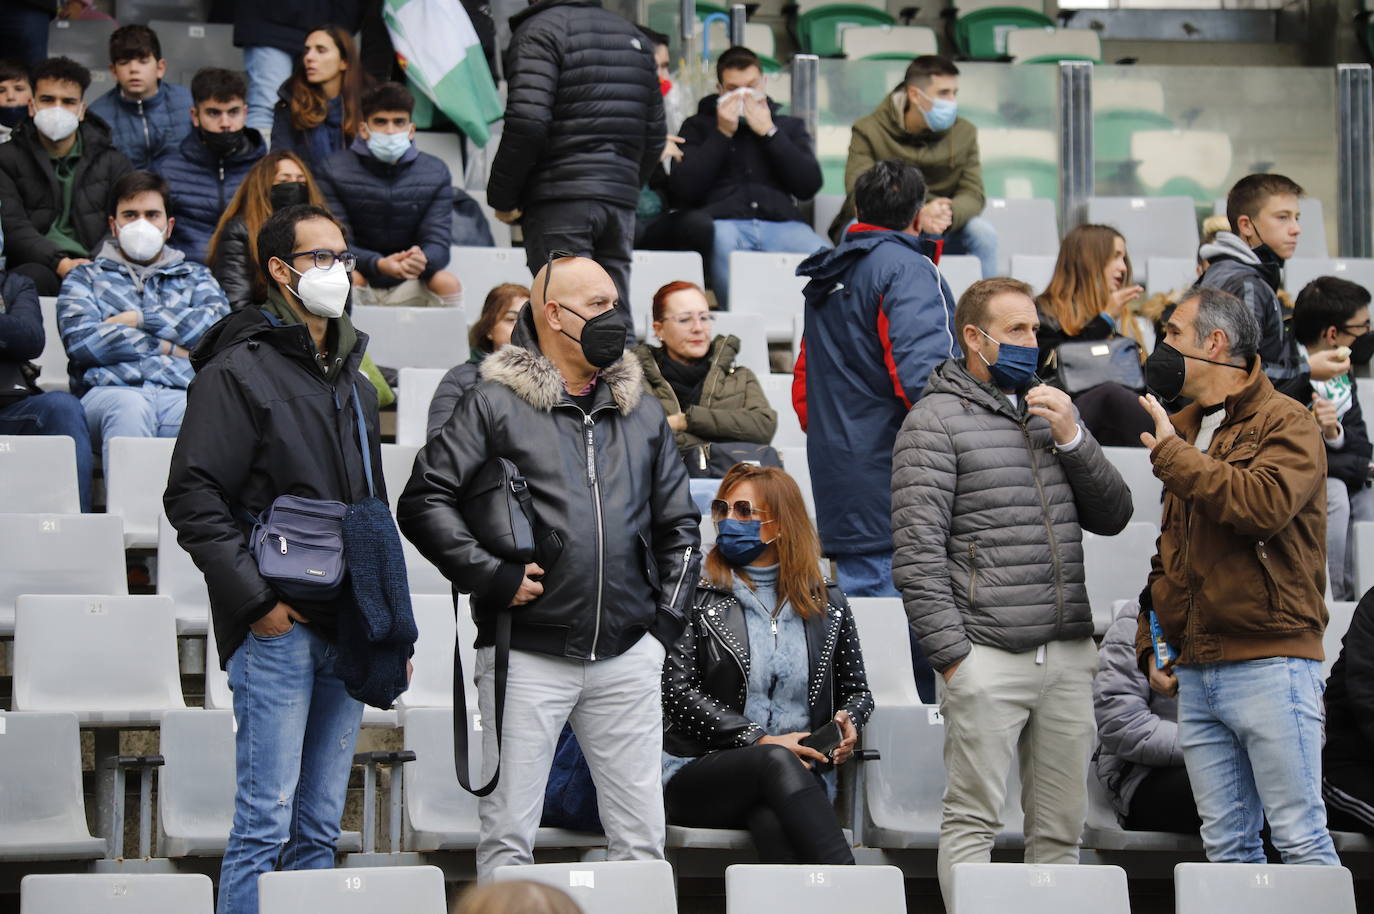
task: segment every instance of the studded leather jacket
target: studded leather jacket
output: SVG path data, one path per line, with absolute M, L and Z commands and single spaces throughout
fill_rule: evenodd
M 733 593 L 702 580 L 698 585 L 685 629 L 668 653 L 663 672 L 664 752 L 681 757 L 694 757 L 718 750 L 748 746 L 767 734 L 762 727 L 744 716 L 750 656 L 744 609 Z M 821 727 L 841 709 L 847 710 L 854 725 L 862 730 L 874 707 L 853 616 L 845 597 L 837 586 L 829 585 L 827 612 L 804 620 L 809 660 L 808 697 L 811 730 Z

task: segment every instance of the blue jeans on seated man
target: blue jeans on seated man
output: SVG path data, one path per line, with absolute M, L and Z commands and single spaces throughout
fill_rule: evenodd
M 840 587 L 847 597 L 901 597 L 892 580 L 892 555 L 887 553 L 832 554 Z M 924 654 L 914 633 L 908 629 L 913 660 L 913 671 L 919 695 L 923 703 L 934 704 L 937 700 L 933 669 Z
M 103 465 L 108 468 L 108 441 L 115 437 L 154 437 L 175 438 L 179 432 L 186 409 L 186 390 L 149 385 L 142 387 L 107 386 L 92 388 L 81 399 L 93 445 L 101 448 Z
M 349 695 L 335 671 L 336 648 L 304 623 L 297 623 L 281 636 L 262 638 L 250 633 L 230 658 L 227 669 L 237 724 L 235 814 L 221 870 L 218 914 L 255 914 L 258 910 L 258 876 L 276 869 L 301 870 L 332 868 L 363 705 Z
M 7 406 L 0 407 L 0 434 L 21 435 L 69 436 L 75 444 L 77 478 L 81 511 L 88 514 L 91 510 L 91 488 L 93 465 L 91 438 L 81 401 L 67 392 L 47 392 L 27 397 Z
M 961 229 L 948 231 L 943 236 L 933 235 L 922 235 L 930 240 L 945 240 L 942 255 L 968 255 L 977 257 L 980 263 L 983 278 L 991 278 L 999 275 L 998 262 L 998 239 L 996 231 L 991 222 L 975 215 Z
M 1287 657 L 1178 666 L 1178 736 L 1202 824 L 1201 833 L 1208 861 L 1219 863 L 1264 863 L 1265 859 L 1260 833 L 1267 818 L 1272 842 L 1286 864 L 1340 865 L 1326 823 L 1326 810 L 1322 795 L 1323 683 L 1321 662 Z
M 741 220 L 719 219 L 714 222 L 713 254 L 709 266 L 709 277 L 719 305 L 723 309 L 728 309 L 729 263 L 730 253 L 734 251 L 748 251 L 810 254 L 821 248 L 828 248 L 832 246 L 828 240 L 818 234 L 806 223 L 795 221 Z M 745 302 L 740 305 L 741 310 L 748 312 L 754 303 Z

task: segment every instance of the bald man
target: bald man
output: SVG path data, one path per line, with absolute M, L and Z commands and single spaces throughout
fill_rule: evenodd
M 494 790 L 479 801 L 478 875 L 486 879 L 496 866 L 529 863 L 557 738 L 570 720 L 594 776 L 610 860 L 662 859 L 665 828 L 661 786 L 661 673 L 666 650 L 681 633 L 700 565 L 699 514 L 690 497 L 687 474 L 658 400 L 643 394 L 638 361 L 624 354 L 625 332 L 613 279 L 591 259 L 554 259 L 536 276 L 531 303 L 522 309 L 511 342 L 482 361 L 479 384 L 466 395 L 438 435 L 420 452 L 398 509 L 402 531 L 461 591 L 467 592 L 478 629 L 476 672 L 482 720 L 497 720 L 497 619 L 509 612 L 511 648 L 504 701 L 500 778 Z M 510 459 L 526 479 L 540 523 L 537 561 L 523 564 L 505 559 L 477 540 L 461 513 L 475 476 L 494 458 Z M 485 776 L 495 773 L 498 753 L 494 727 L 482 731 Z

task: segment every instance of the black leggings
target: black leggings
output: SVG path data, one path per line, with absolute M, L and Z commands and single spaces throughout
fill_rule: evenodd
M 690 761 L 668 783 L 664 790 L 667 820 L 674 825 L 711 828 L 747 828 L 752 834 L 762 863 L 851 864 L 855 862 L 820 778 L 806 769 L 794 753 L 778 745 L 756 745 L 719 751 Z
M 1129 813 L 1123 825 L 1127 830 L 1164 832 L 1180 834 L 1198 834 L 1201 826 L 1186 767 L 1155 767 L 1138 786 L 1131 799 Z
M 1072 397 L 1084 424 L 1101 446 L 1143 447 L 1140 437 L 1141 432 L 1153 433 L 1155 426 L 1149 415 L 1139 403 L 1137 393 L 1119 384 L 1105 383 Z

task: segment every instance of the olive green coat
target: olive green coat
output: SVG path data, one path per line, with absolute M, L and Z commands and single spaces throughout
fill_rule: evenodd
M 700 402 L 683 410 L 674 391 L 660 370 L 652 347 L 646 344 L 637 345 L 632 351 L 642 364 L 644 388 L 659 400 L 668 415 L 686 412 L 687 430 L 675 432 L 678 447 L 682 449 L 708 442 L 732 441 L 769 444 L 776 430 L 777 418 L 756 376 L 749 368 L 734 364 L 739 350 L 739 340 L 734 336 L 715 336 L 706 356 L 711 365 L 704 382 Z

